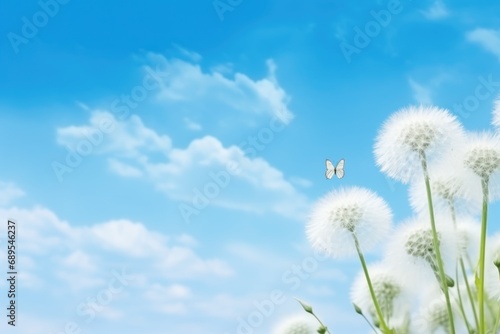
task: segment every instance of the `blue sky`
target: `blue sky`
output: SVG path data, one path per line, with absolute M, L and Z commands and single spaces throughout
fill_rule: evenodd
M 19 226 L 19 309 L 17 333 L 70 333 L 73 327 L 88 333 L 238 333 L 242 319 L 247 323 L 258 307 L 279 290 L 283 295 L 272 310 L 247 331 L 266 334 L 285 317 L 302 312 L 292 297 L 305 299 L 336 333 L 367 332 L 367 327 L 352 310 L 347 291 L 359 267 L 355 259 L 339 261 L 316 259 L 307 242 L 304 231 L 309 205 L 332 188 L 355 185 L 373 189 L 389 202 L 397 222 L 411 215 L 406 187 L 389 180 L 374 166 L 373 141 L 381 124 L 393 111 L 410 104 L 434 104 L 454 112 L 468 130 L 490 129 L 492 103 L 500 88 L 500 21 L 497 15 L 500 5 L 485 1 L 373 1 L 221 1 L 217 4 L 231 9 L 221 12 L 212 1 L 151 1 L 143 3 L 128 1 L 28 1 L 19 4 L 3 3 L 0 15 L 2 24 L 0 98 L 0 152 L 4 159 L 0 167 L 0 219 L 16 218 Z M 346 159 L 346 177 L 341 180 L 324 180 L 324 159 Z M 214 194 L 207 205 L 192 206 L 197 193 Z M 124 268 L 135 277 L 121 286 L 114 277 Z M 109 301 L 95 306 L 95 317 L 88 317 L 88 297 Z M 372 14 L 394 10 L 380 26 Z M 368 28 L 375 29 L 363 44 L 355 34 Z M 311 273 L 298 274 L 291 268 L 312 265 Z M 491 218 L 498 218 L 498 205 L 492 205 Z M 214 187 L 213 175 L 218 175 L 220 183 Z M 464 113 L 456 106 L 465 103 Z

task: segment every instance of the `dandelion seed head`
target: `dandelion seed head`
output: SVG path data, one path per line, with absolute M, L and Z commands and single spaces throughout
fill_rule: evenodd
M 457 242 L 459 251 L 462 256 L 467 256 L 473 261 L 477 261 L 478 254 L 477 253 L 477 249 L 479 249 L 480 239 L 480 225 L 474 217 L 468 216 L 460 216 L 456 218 L 457 224 L 456 230 L 457 234 Z
M 410 124 L 401 130 L 401 138 L 403 143 L 409 147 L 412 151 L 417 152 L 425 151 L 432 143 L 436 135 L 436 132 L 430 123 L 421 122 L 421 123 Z
M 392 219 L 392 213 L 386 202 L 371 190 L 358 187 L 351 187 L 332 191 L 317 201 L 312 210 L 306 229 L 307 236 L 313 248 L 321 251 L 335 258 L 353 255 L 357 253 L 353 239 L 354 234 L 357 238 L 363 251 L 368 251 L 386 236 L 390 230 Z
M 421 216 L 417 216 L 407 220 L 400 224 L 388 242 L 386 250 L 386 259 L 387 263 L 390 267 L 391 271 L 408 289 L 417 293 L 420 286 L 439 287 L 440 282 L 436 251 L 434 244 L 430 225 L 429 218 Z M 445 272 L 449 276 L 453 276 L 455 271 L 454 265 L 456 262 L 458 251 L 457 239 L 456 234 L 448 216 L 440 214 L 436 216 L 436 226 L 440 253 L 443 259 Z
M 465 168 L 460 168 L 462 159 L 455 154 L 449 154 L 442 157 L 441 161 L 429 169 L 430 182 L 433 204 L 436 211 L 440 210 L 444 213 L 450 213 L 452 209 L 458 214 L 466 214 L 477 213 L 480 209 L 482 203 L 482 199 L 480 185 L 473 183 L 467 175 Z M 412 181 L 409 188 L 409 197 L 410 203 L 416 214 L 429 214 L 428 202 L 425 184 L 423 176 L 420 176 Z
M 407 253 L 412 256 L 421 258 L 427 261 L 434 262 L 436 257 L 435 249 L 433 243 L 433 238 L 431 229 L 427 227 L 422 226 L 421 229 L 417 229 L 408 235 L 407 240 L 405 244 L 405 249 Z M 440 234 L 438 232 L 438 242 L 440 238 Z
M 453 115 L 446 110 L 431 106 L 412 106 L 398 110 L 383 125 L 376 140 L 374 150 L 376 161 L 382 172 L 393 178 L 407 184 L 414 176 L 422 174 L 421 167 L 420 154 L 424 153 L 429 160 L 443 152 L 456 140 L 460 139 L 463 133 L 462 127 Z
M 488 250 L 486 260 L 485 283 L 486 289 L 489 295 L 496 300 L 500 302 L 500 273 L 498 267 L 500 264 L 500 233 L 498 233 L 489 238 L 487 242 L 487 246 Z
M 474 133 L 468 135 L 468 143 L 464 149 L 464 155 L 463 157 L 464 165 L 474 172 L 477 175 L 482 178 L 489 178 L 494 172 L 498 172 L 500 169 L 500 136 L 490 133 L 484 132 L 482 133 Z
M 470 168 L 478 175 L 482 178 L 488 178 L 492 173 L 500 168 L 500 154 L 497 149 L 484 147 L 485 148 L 474 148 L 469 151 L 465 158 L 464 162 L 466 166 Z
M 447 330 L 450 329 L 449 316 L 446 305 L 446 301 L 442 298 L 436 299 L 427 306 L 425 314 L 431 330 L 433 332 L 440 328 Z
M 381 308 L 382 312 L 388 320 L 389 326 L 393 325 L 397 327 L 405 316 L 408 311 L 408 302 L 402 285 L 398 280 L 383 263 L 371 264 L 368 268 L 374 292 Z M 351 301 L 356 305 L 361 308 L 364 314 L 369 314 L 373 319 L 377 319 L 376 311 L 366 280 L 364 273 L 360 272 L 357 276 L 351 288 Z
M 298 315 L 293 315 L 287 318 L 283 319 L 276 325 L 274 329 L 273 334 L 317 334 L 316 328 L 319 327 L 311 318 L 305 315 L 302 314 Z

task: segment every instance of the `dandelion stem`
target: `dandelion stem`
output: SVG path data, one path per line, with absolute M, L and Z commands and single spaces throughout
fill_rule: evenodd
M 317 320 L 323 328 L 325 328 L 327 333 L 331 334 L 331 332 L 329 330 L 316 315 L 315 313 L 311 313 Z
M 388 327 L 386 323 L 379 304 L 375 294 L 369 274 L 364 257 L 362 252 L 357 238 L 354 232 L 350 234 L 352 234 L 354 241 L 363 269 L 367 282 L 372 299 L 373 300 L 377 315 L 379 319 L 381 328 L 384 333 L 394 333 Z
M 469 321 L 468 322 L 467 316 L 464 309 L 462 296 L 461 295 L 459 281 L 459 277 L 458 266 L 456 266 L 456 276 L 457 288 L 457 292 L 459 303 L 459 307 L 463 318 L 467 328 L 469 334 L 473 334 L 474 332 L 472 329 L 472 328 Z
M 371 328 L 373 330 L 375 334 L 378 334 L 377 330 L 375 328 L 371 323 L 366 317 L 365 315 L 361 313 L 360 315 L 364 318 L 367 323 Z
M 485 316 L 484 285 L 485 261 L 486 238 L 487 228 L 488 198 L 488 183 L 489 181 L 487 177 L 481 179 L 483 194 L 482 216 L 481 227 L 481 236 L 479 266 L 479 276 L 475 275 L 478 280 L 478 292 L 479 314 L 480 325 L 479 332 L 481 334 L 486 334 L 485 320 Z
M 479 330 L 479 322 L 474 298 L 472 293 L 467 275 L 463 258 L 463 254 L 460 254 L 459 260 L 461 271 L 464 281 L 471 306 L 473 313 L 476 326 L 476 330 Z M 450 207 L 452 219 L 455 229 L 457 228 L 456 217 L 456 213 L 454 200 L 450 199 L 448 203 Z M 457 276 L 457 290 L 460 296 L 460 289 L 458 283 L 458 274 Z M 465 256 L 468 258 L 467 252 L 465 252 Z
M 424 175 L 427 197 L 429 209 L 430 217 L 433 239 L 433 244 L 436 254 L 438 264 L 440 280 L 441 285 L 445 296 L 447 309 L 449 318 L 451 333 L 455 334 L 454 320 L 448 291 L 448 287 L 444 271 L 443 263 L 441 255 L 437 233 L 435 223 L 434 213 L 428 172 L 426 159 L 424 151 L 419 151 L 420 155 L 422 167 Z
M 467 275 L 464 262 L 462 256 L 460 259 L 460 263 L 462 274 L 464 278 L 467 292 L 471 305 L 477 329 L 479 329 L 479 322 L 476 308 L 475 303 L 475 299 L 472 293 L 467 276 Z

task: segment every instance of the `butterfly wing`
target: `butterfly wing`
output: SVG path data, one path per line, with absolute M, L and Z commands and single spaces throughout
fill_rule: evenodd
M 336 174 L 339 179 L 343 178 L 345 173 L 344 170 L 345 160 L 343 159 L 341 159 L 338 163 L 336 168 L 335 169 Z
M 331 161 L 327 159 L 326 160 L 326 170 L 325 175 L 327 179 L 331 179 L 335 173 L 335 168 Z

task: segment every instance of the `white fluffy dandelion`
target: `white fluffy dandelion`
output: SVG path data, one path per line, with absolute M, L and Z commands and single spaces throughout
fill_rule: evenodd
M 386 253 L 386 260 L 391 269 L 391 272 L 408 285 L 408 289 L 413 291 L 419 295 L 419 287 L 424 286 L 433 287 L 440 286 L 440 282 L 438 270 L 438 261 L 433 242 L 432 231 L 426 217 L 414 217 L 406 221 L 398 227 L 387 246 Z M 442 215 L 436 216 L 437 224 L 437 231 L 440 250 L 444 265 L 444 272 L 450 277 L 454 277 L 458 252 L 458 245 L 455 232 L 449 217 Z
M 500 237 L 500 233 L 497 233 L 489 239 L 488 244 L 488 249 L 486 261 L 485 279 L 485 283 L 487 294 L 492 298 L 500 302 Z
M 458 216 L 456 220 L 456 235 L 460 256 L 462 256 L 466 264 L 470 267 L 474 268 L 474 266 L 477 262 L 478 258 L 477 250 L 479 249 L 480 241 L 480 234 L 481 226 L 479 222 L 474 218 L 470 216 Z
M 356 255 L 357 251 L 353 238 L 353 234 L 357 238 L 363 251 L 368 251 L 385 237 L 390 230 L 392 221 L 392 212 L 384 200 L 372 191 L 364 188 L 354 187 L 332 191 L 318 201 L 312 210 L 306 230 L 307 236 L 313 248 L 322 251 L 334 258 Z
M 476 179 L 487 180 L 489 184 L 489 194 L 490 200 L 496 199 L 500 194 L 500 135 L 486 132 L 481 133 L 472 133 L 467 135 L 467 142 L 462 150 L 463 163 L 469 172 L 469 176 Z
M 283 319 L 277 324 L 272 332 L 274 334 L 317 334 L 317 330 L 320 326 L 316 320 L 310 315 L 304 315 L 293 315 L 287 318 Z
M 429 171 L 430 177 L 430 183 L 434 208 L 435 210 L 450 214 L 452 209 L 457 214 L 476 214 L 480 212 L 482 200 L 482 195 L 479 183 L 471 183 L 464 168 L 460 168 L 459 162 L 452 156 L 448 155 L 443 161 Z M 409 197 L 410 203 L 414 211 L 418 214 L 428 214 L 429 207 L 424 178 L 423 176 L 419 176 L 412 181 L 409 188 Z
M 463 133 L 462 127 L 455 117 L 446 110 L 431 106 L 412 106 L 402 109 L 392 115 L 383 125 L 376 140 L 374 151 L 377 164 L 388 176 L 406 183 L 416 175 L 422 175 L 420 154 L 423 153 L 429 159 L 444 152 L 461 138 Z
M 392 275 L 389 268 L 380 263 L 371 265 L 368 268 L 375 295 L 379 303 L 382 312 L 389 327 L 394 328 L 403 328 L 407 323 L 409 319 L 409 302 L 408 297 L 403 285 L 396 276 Z M 351 288 L 351 301 L 361 309 L 363 313 L 370 316 L 376 322 L 378 321 L 375 307 L 367 284 L 365 275 L 362 271 L 355 280 Z
M 412 333 L 426 334 L 431 333 L 439 333 L 448 334 L 452 333 L 449 320 L 449 314 L 447 310 L 446 301 L 444 297 L 438 293 L 440 292 L 436 290 L 433 293 L 431 298 L 426 298 L 422 303 L 420 309 L 416 314 L 413 320 L 413 329 Z M 454 323 L 456 333 L 466 333 L 468 332 L 464 322 L 461 321 L 458 307 L 453 303 L 452 311 L 454 315 L 453 318 L 458 320 Z
M 485 304 L 485 300 L 487 296 L 484 289 L 487 279 L 485 275 L 488 271 L 488 267 L 485 261 L 484 253 L 486 249 L 486 245 L 483 241 L 486 241 L 487 225 L 487 210 L 488 202 L 497 198 L 500 193 L 499 185 L 500 167 L 500 135 L 485 132 L 477 134 L 469 134 L 467 143 L 464 147 L 463 154 L 463 163 L 478 182 L 482 185 L 483 201 L 481 232 L 481 239 L 478 277 L 479 326 L 483 333 L 486 327 L 485 321 L 486 317 Z

